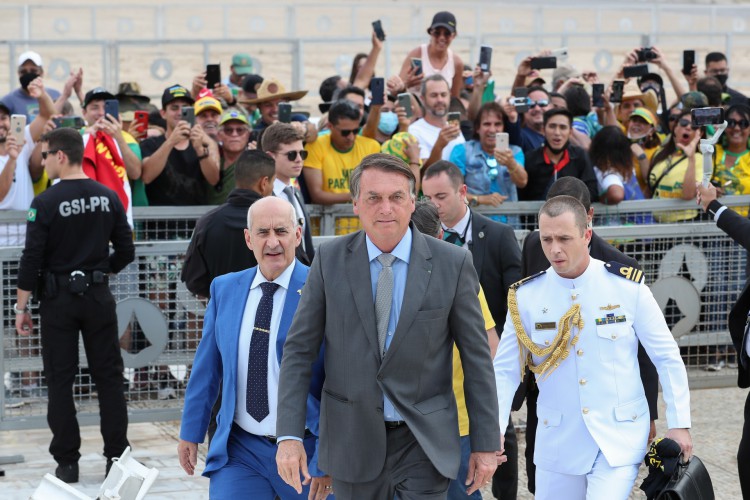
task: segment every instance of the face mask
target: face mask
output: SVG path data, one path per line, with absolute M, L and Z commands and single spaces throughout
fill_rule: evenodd
M 654 129 L 651 129 L 645 133 L 638 136 L 636 136 L 632 135 L 628 130 L 627 137 L 630 139 L 631 143 L 636 143 L 642 139 L 646 138 L 651 132 Z
M 723 88 L 725 88 L 727 83 L 728 78 L 729 74 L 718 74 L 714 77 L 719 81 Z
M 39 76 L 39 75 L 33 72 L 28 72 L 30 73 L 25 73 L 19 76 L 19 82 L 21 86 L 24 90 L 27 90 L 30 83 Z
M 398 116 L 393 112 L 382 112 L 379 119 L 378 130 L 384 134 L 390 135 L 397 129 L 398 125 Z

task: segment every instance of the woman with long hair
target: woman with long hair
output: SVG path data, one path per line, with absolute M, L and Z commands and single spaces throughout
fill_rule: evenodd
M 748 147 L 748 140 L 750 136 L 750 107 L 741 104 L 737 104 L 730 107 L 725 114 L 728 125 L 723 135 L 721 143 L 715 146 L 714 163 L 714 169 L 712 181 L 720 193 L 726 195 L 750 194 L 750 151 Z M 748 207 L 736 207 L 737 211 L 745 217 L 748 212 Z
M 673 132 L 667 141 L 652 159 L 648 179 L 648 187 L 653 198 L 693 200 L 696 195 L 696 183 L 702 179 L 702 169 L 703 159 L 701 153 L 696 151 L 702 133 L 700 128 L 692 128 L 690 112 L 685 111 L 681 113 L 675 125 Z M 697 210 L 677 210 L 653 214 L 658 222 L 674 222 L 693 219 L 698 216 Z
M 633 161 L 634 155 L 631 142 L 618 126 L 611 125 L 603 128 L 594 136 L 589 149 L 589 154 L 599 185 L 599 201 L 606 204 L 616 204 L 622 201 L 643 199 L 644 195 L 639 186 L 633 167 Z

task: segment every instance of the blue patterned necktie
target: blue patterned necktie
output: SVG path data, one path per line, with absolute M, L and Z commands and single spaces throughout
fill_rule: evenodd
M 263 294 L 257 308 L 254 327 L 251 338 L 248 361 L 246 405 L 246 409 L 249 415 L 259 423 L 269 414 L 268 393 L 268 356 L 271 318 L 273 310 L 273 295 L 280 285 L 272 282 L 264 282 L 260 284 Z

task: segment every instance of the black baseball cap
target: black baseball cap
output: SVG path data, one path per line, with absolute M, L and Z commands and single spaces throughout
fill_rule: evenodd
M 116 99 L 114 95 L 102 87 L 95 87 L 95 88 L 86 93 L 83 104 L 83 108 L 86 108 L 92 101 L 97 100 L 112 100 Z
M 165 109 L 167 105 L 173 101 L 180 99 L 184 100 L 190 104 L 194 104 L 194 100 L 191 95 L 188 89 L 178 84 L 169 87 L 164 90 L 161 101 L 162 101 L 162 109 Z
M 663 78 L 659 74 L 655 73 L 648 73 L 638 79 L 638 84 L 639 88 L 643 83 L 643 82 L 647 82 L 652 81 L 658 83 L 660 87 L 664 86 Z
M 438 27 L 442 27 L 448 29 L 452 33 L 456 33 L 456 20 L 455 16 L 451 13 L 446 11 L 442 11 L 435 14 L 432 21 L 431 25 L 428 29 L 428 34 L 434 29 Z

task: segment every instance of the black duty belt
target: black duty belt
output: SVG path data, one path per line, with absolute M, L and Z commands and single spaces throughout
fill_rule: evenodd
M 407 426 L 405 421 L 384 421 L 385 426 L 386 430 L 390 430 L 399 428 L 403 426 Z
M 68 274 L 54 274 L 59 289 L 68 291 L 72 293 L 79 294 L 85 293 L 91 285 L 104 284 L 108 284 L 109 280 L 109 276 L 105 273 L 101 271 L 87 271 L 75 270 Z

